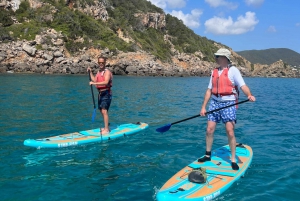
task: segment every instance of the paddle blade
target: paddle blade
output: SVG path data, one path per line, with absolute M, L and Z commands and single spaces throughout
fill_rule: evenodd
M 164 126 L 156 129 L 156 131 L 161 133 L 165 132 L 169 130 L 171 126 L 171 124 L 168 124 Z
M 92 115 L 92 122 L 94 122 L 96 114 L 96 108 L 95 108 Z

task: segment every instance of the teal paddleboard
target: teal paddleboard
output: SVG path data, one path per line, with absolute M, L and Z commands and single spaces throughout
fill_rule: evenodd
M 130 123 L 128 124 L 124 124 L 117 126 L 117 128 L 111 130 L 109 134 L 104 134 L 100 135 L 100 128 L 83 131 L 66 134 L 59 135 L 51 137 L 36 139 L 27 139 L 24 141 L 24 145 L 27 146 L 39 148 L 59 148 L 86 144 L 109 140 L 129 135 L 134 134 L 147 128 L 149 124 L 139 122 L 135 124 Z
M 213 151 L 212 154 L 211 161 L 200 163 L 196 160 L 178 172 L 165 183 L 157 193 L 156 197 L 158 201 L 206 201 L 211 200 L 222 194 L 225 191 L 236 181 L 242 176 L 243 176 L 250 165 L 252 160 L 253 154 L 251 147 L 247 145 L 242 144 L 238 144 L 236 148 L 236 160 L 240 170 L 232 170 L 231 165 L 231 156 L 230 147 L 227 145 L 219 148 Z M 207 178 L 206 182 L 200 183 L 190 182 L 189 177 L 189 173 L 200 168 L 205 168 L 206 172 Z

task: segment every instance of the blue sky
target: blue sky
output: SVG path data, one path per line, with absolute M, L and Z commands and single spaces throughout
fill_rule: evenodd
M 168 13 L 180 19 L 191 29 L 197 34 L 228 46 L 234 51 L 251 50 L 262 50 L 272 48 L 288 48 L 300 53 L 300 0 L 148 0 Z

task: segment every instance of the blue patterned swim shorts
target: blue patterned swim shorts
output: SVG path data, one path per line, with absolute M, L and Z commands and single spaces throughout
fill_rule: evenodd
M 233 122 L 236 122 L 236 106 L 232 106 L 218 111 L 216 112 L 211 113 L 207 115 L 208 121 L 211 121 L 219 123 L 222 120 L 223 123 L 235 121 Z M 235 104 L 235 101 L 233 101 L 219 102 L 213 99 L 211 99 L 209 107 L 209 111 L 211 111 L 219 108 L 229 106 L 227 105 Z

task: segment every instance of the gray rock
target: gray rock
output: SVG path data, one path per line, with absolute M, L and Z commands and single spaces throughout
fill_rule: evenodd
M 6 73 L 6 67 L 4 66 L 0 66 L 0 73 Z
M 42 48 L 43 50 L 47 50 L 48 49 L 48 45 L 46 44 L 42 44 Z
M 53 60 L 53 56 L 45 53 L 44 55 L 43 53 L 43 58 L 47 60 L 48 61 L 52 61 Z
M 58 57 L 60 58 L 56 58 L 55 61 L 55 62 L 60 63 L 65 60 L 64 59 L 63 57 Z
M 34 72 L 37 73 L 42 73 L 42 68 L 40 68 L 36 66 L 34 68 Z
M 30 66 L 28 64 L 24 63 L 18 63 L 14 65 L 14 70 L 18 71 L 19 72 L 26 72 L 31 70 Z
M 77 67 L 74 67 L 70 68 L 71 75 L 72 74 L 78 74 L 79 73 L 79 69 Z
M 52 43 L 56 46 L 63 46 L 64 45 L 64 41 L 62 39 L 58 39 L 56 40 L 52 40 Z
M 34 56 L 37 50 L 35 47 L 31 47 L 31 46 L 27 44 L 23 44 L 22 49 L 23 47 L 23 50 L 31 56 Z
M 54 57 L 62 57 L 63 55 L 63 53 L 61 51 L 57 50 L 53 53 Z
M 137 67 L 135 66 L 127 66 L 126 71 L 125 70 L 126 74 L 132 75 L 137 73 Z
M 36 35 L 35 38 L 36 43 L 39 44 L 44 44 L 45 41 L 41 35 Z
M 82 55 L 80 59 L 82 61 L 89 61 L 90 63 L 91 60 L 89 56 L 87 55 Z

